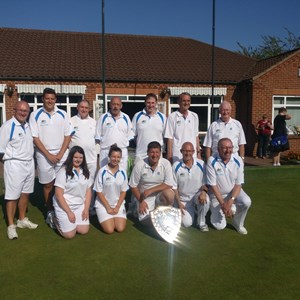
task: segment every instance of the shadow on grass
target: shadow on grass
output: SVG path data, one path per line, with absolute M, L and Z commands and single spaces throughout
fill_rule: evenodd
M 90 225 L 94 226 L 97 230 L 103 232 L 101 233 L 105 233 L 102 229 L 102 227 L 101 227 L 99 222 L 98 221 L 97 215 L 93 215 L 89 217 L 90 223 Z
M 30 196 L 30 200 L 29 200 L 32 206 L 38 208 L 38 209 L 43 215 L 45 219 L 46 217 L 47 209 L 46 209 L 43 196 L 43 185 L 39 183 L 38 178 L 36 178 L 35 181 L 34 189 L 34 193 Z
M 7 226 L 7 218 L 6 209 L 6 205 L 4 197 L 4 194 L 0 196 L 0 204 L 1 206 L 3 219 L 5 220 Z
M 157 232 L 153 226 L 147 226 L 143 224 L 135 217 L 131 215 L 127 215 L 128 219 L 132 221 L 133 225 L 133 227 L 144 234 L 145 234 L 152 238 L 156 240 L 163 241 L 161 242 L 167 243 Z

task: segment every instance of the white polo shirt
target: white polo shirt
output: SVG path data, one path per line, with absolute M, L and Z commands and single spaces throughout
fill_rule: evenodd
M 38 137 L 48 151 L 53 150 L 60 150 L 64 140 L 65 136 L 70 136 L 73 131 L 71 124 L 67 115 L 65 111 L 57 108 L 57 106 L 55 106 L 53 114 L 51 115 L 42 107 L 31 113 L 29 122 L 33 137 Z
M 226 195 L 232 191 L 234 185 L 240 185 L 244 184 L 244 170 L 242 158 L 232 155 L 230 160 L 226 165 L 219 156 L 215 157 L 212 156 L 208 159 L 206 167 L 207 181 L 207 185 L 218 186 L 219 189 L 222 195 Z
M 120 198 L 120 193 L 128 191 L 128 181 L 125 170 L 120 169 L 114 174 L 112 174 L 107 165 L 100 169 L 96 177 L 94 185 L 94 191 L 103 193 L 110 206 L 115 206 Z M 96 204 L 97 207 L 97 201 Z
M 130 119 L 127 114 L 121 112 L 120 116 L 116 119 L 112 116 L 110 112 L 101 115 L 97 123 L 96 132 L 96 140 L 99 140 L 100 142 L 101 149 L 109 149 L 112 144 L 116 143 L 119 148 L 125 148 L 129 146 L 129 140 L 133 139 L 134 135 L 132 129 L 132 124 Z
M 64 193 L 63 195 L 66 202 L 70 208 L 74 207 L 73 208 L 83 204 L 85 201 L 86 193 L 87 189 L 91 187 L 92 183 L 90 179 L 86 179 L 81 169 L 79 173 L 73 168 L 73 174 L 74 174 L 73 178 L 66 176 L 66 170 L 64 166 L 57 172 L 54 185 L 63 189 Z M 56 197 L 54 194 L 53 199 L 57 204 L 58 202 Z
M 163 145 L 163 136 L 165 128 L 166 122 L 166 116 L 158 111 L 153 115 L 148 115 L 145 110 L 139 112 L 135 114 L 132 120 L 133 131 L 136 138 L 136 155 L 142 159 L 147 158 L 147 147 L 150 142 L 155 141 L 159 142 L 162 147 Z
M 173 157 L 183 158 L 180 151 L 182 144 L 186 142 L 191 142 L 196 150 L 196 137 L 198 136 L 199 121 L 198 116 L 199 115 L 189 110 L 186 119 L 178 110 L 170 114 L 167 121 L 165 133 L 164 137 L 169 139 L 173 139 Z M 195 157 L 196 155 L 196 151 L 195 152 Z
M 230 118 L 228 123 L 223 122 L 221 118 L 213 122 L 209 127 L 206 135 L 204 141 L 203 146 L 212 148 L 212 156 L 218 155 L 218 141 L 223 138 L 228 138 L 232 141 L 233 145 L 233 154 L 237 153 L 239 149 L 239 145 L 243 145 L 247 143 L 246 142 L 245 135 L 241 123 L 237 120 Z
M 156 168 L 154 171 L 150 167 L 148 158 L 146 158 L 137 162 L 132 171 L 130 178 L 129 185 L 133 188 L 137 187 L 141 193 L 145 190 L 164 183 L 173 187 L 174 184 L 171 163 L 167 160 L 161 157 Z M 153 196 L 155 195 L 150 195 Z
M 198 159 L 194 159 L 193 165 L 190 169 L 186 166 L 182 160 L 175 162 L 172 167 L 175 185 L 174 186 L 178 191 L 180 198 L 181 202 L 187 202 L 193 199 L 193 198 L 199 191 L 202 185 L 206 183 L 206 175 L 205 166 L 203 161 Z
M 83 148 L 86 156 L 87 163 L 97 162 L 97 157 L 95 137 L 96 131 L 96 121 L 89 116 L 87 118 L 83 119 L 78 115 L 71 117 L 71 123 L 74 129 L 74 132 L 71 137 L 71 141 L 69 146 L 70 150 L 73 146 L 79 146 Z
M 0 153 L 4 153 L 3 161 L 8 160 L 15 159 L 17 160 L 28 161 L 33 159 L 34 149 L 33 144 L 33 140 L 31 132 L 28 123 L 26 123 L 22 126 L 16 118 L 12 117 L 11 119 L 7 121 L 1 126 L 0 131 Z

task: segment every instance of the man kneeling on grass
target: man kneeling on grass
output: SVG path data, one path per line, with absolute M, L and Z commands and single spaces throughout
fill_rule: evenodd
M 141 222 L 146 225 L 151 225 L 150 211 L 154 210 L 157 205 L 173 205 L 174 199 L 174 191 L 172 190 L 173 182 L 172 168 L 170 162 L 161 156 L 161 145 L 157 142 L 149 142 L 147 149 L 147 158 L 144 159 L 137 162 L 132 171 L 129 184 L 133 195 L 136 198 L 138 205 L 137 204 L 138 217 Z
M 193 225 L 196 214 L 197 216 L 196 225 L 202 233 L 209 231 L 205 218 L 210 206 L 210 201 L 207 193 L 205 169 L 204 161 L 194 157 L 195 149 L 191 142 L 184 142 L 181 148 L 181 151 L 183 158 L 172 165 L 175 184 L 175 198 L 179 209 L 180 207 L 182 214 L 182 225 L 185 227 L 189 227 Z
M 232 224 L 234 226 L 238 233 L 245 235 L 248 233 L 244 226 L 244 222 L 249 208 L 251 205 L 251 200 L 241 187 L 244 182 L 244 166 L 243 161 L 240 157 L 232 155 L 233 147 L 232 141 L 228 138 L 221 138 L 218 143 L 218 155 L 215 157 L 211 156 L 208 160 L 207 165 L 207 183 L 210 187 L 211 211 L 211 224 L 218 230 L 223 230 L 226 226 L 226 217 L 233 217 Z

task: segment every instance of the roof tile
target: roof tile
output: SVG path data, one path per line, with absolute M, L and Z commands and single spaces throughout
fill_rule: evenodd
M 97 33 L 68 32 L 25 29 L 0 28 L 0 78 L 27 79 L 72 80 L 101 81 L 102 73 L 102 51 L 101 34 Z M 211 82 L 211 61 L 212 49 L 211 45 L 187 38 L 115 34 L 105 34 L 106 72 L 106 81 L 147 82 L 202 83 Z M 238 82 L 255 65 L 255 60 L 227 50 L 215 47 L 215 82 L 222 83 Z

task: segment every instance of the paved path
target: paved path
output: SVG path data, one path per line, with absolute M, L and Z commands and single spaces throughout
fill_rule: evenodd
M 260 166 L 264 167 L 269 166 L 273 166 L 273 160 L 270 158 L 263 159 L 259 158 L 249 157 L 245 157 L 245 166 Z

